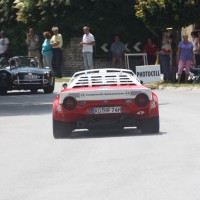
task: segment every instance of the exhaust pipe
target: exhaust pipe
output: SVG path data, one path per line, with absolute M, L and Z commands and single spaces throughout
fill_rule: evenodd
M 83 121 L 78 121 L 77 123 L 77 127 L 81 129 L 81 128 L 85 128 L 85 122 Z

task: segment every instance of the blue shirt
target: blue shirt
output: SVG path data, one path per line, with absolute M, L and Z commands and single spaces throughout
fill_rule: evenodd
M 42 45 L 42 55 L 49 55 L 49 56 L 53 55 L 53 51 L 51 46 L 50 43 L 50 39 L 45 39 Z
M 111 52 L 115 54 L 119 55 L 123 53 L 125 49 L 125 45 L 121 42 L 114 42 L 113 44 L 112 42 L 111 48 Z
M 192 42 L 189 41 L 186 43 L 182 41 L 181 41 L 178 46 L 181 50 L 180 56 L 180 60 L 184 60 L 182 61 L 188 60 L 192 60 L 193 45 Z

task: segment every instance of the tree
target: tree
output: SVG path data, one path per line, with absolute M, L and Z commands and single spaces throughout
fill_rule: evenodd
M 0 22 L 1 27 L 14 35 L 13 32 L 18 32 L 20 37 L 24 40 L 27 27 L 33 27 L 42 38 L 42 31 L 51 30 L 51 26 L 58 26 L 64 38 L 64 42 L 69 41 L 70 37 L 81 36 L 82 34 L 82 27 L 86 25 L 91 27 L 91 31 L 97 40 L 97 46 L 102 44 L 104 42 L 110 43 L 112 40 L 114 35 L 117 34 L 121 35 L 122 40 L 130 41 L 134 42 L 141 41 L 149 35 L 149 33 L 141 20 L 137 19 L 133 11 L 135 0 L 50 0 L 14 0 L 0 0 L 0 2 L 6 2 L 8 3 L 7 7 L 3 6 L 0 12 L 0 16 L 4 16 L 8 11 L 8 17 L 2 23 Z M 25 48 L 21 48 L 21 52 L 27 49 Z M 12 21 L 9 19 L 12 15 Z M 17 21 L 17 26 L 15 25 Z
M 161 29 L 166 30 L 167 27 L 171 27 L 173 28 L 172 37 L 173 40 L 172 45 L 173 49 L 172 60 L 172 69 L 173 81 L 177 80 L 176 79 L 177 65 L 177 58 L 176 54 L 177 50 L 177 46 L 180 39 L 181 29 L 183 27 L 185 27 L 192 24 L 196 24 L 197 25 L 197 27 L 200 22 L 200 4 L 199 0 L 138 0 L 135 5 L 136 15 L 139 18 L 146 24 L 146 26 L 152 29 L 160 28 Z
M 160 28 L 173 27 L 177 29 L 190 25 L 190 24 L 199 23 L 199 19 L 200 13 L 199 14 L 200 7 L 199 0 L 138 0 L 135 5 L 136 12 L 136 16 L 144 21 L 145 24 L 152 27 L 153 28 L 159 27 Z

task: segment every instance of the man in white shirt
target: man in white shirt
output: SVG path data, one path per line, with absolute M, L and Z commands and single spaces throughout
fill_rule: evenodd
M 95 41 L 94 37 L 89 31 L 89 27 L 85 27 L 87 26 L 83 27 L 83 31 L 84 33 L 83 38 L 81 43 L 80 41 L 80 45 L 84 46 L 83 47 L 82 52 L 83 52 L 84 64 L 86 70 L 93 69 L 93 46 L 95 45 Z
M 4 33 L 2 30 L 0 33 L 0 58 L 4 57 L 8 57 L 7 56 L 9 45 L 9 39 L 7 37 L 6 38 Z

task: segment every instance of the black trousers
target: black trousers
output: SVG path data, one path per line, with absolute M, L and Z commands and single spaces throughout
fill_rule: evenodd
M 61 78 L 62 76 L 61 66 L 62 64 L 62 52 L 61 48 L 53 48 L 53 54 L 52 65 L 53 69 L 56 74 L 56 77 Z
M 155 65 L 156 59 L 156 55 L 147 55 L 148 65 Z

